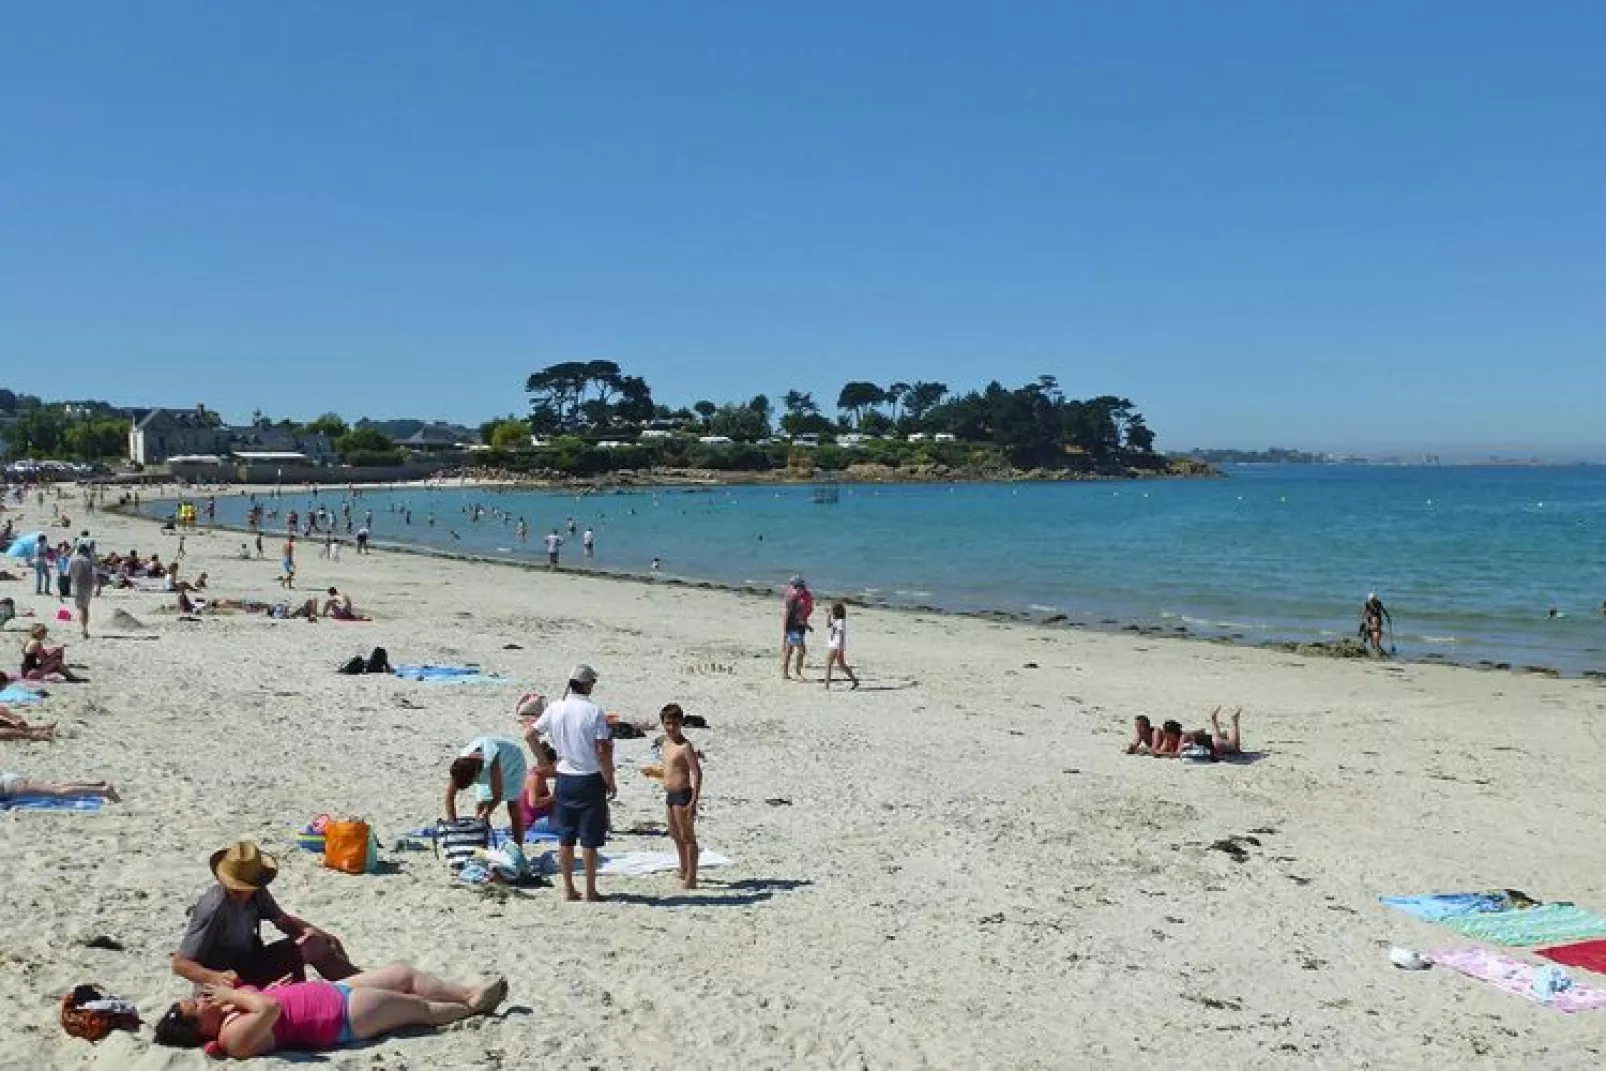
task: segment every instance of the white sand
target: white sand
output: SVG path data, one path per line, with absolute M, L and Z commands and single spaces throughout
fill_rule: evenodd
M 1378 895 L 1509 886 L 1606 910 L 1596 819 L 1602 799 L 1600 685 L 1448 668 L 1328 662 L 1194 642 L 1081 633 L 893 612 L 853 611 L 854 657 L 867 686 L 852 695 L 778 680 L 778 600 L 384 553 L 325 564 L 304 547 L 300 588 L 348 587 L 376 624 L 273 622 L 245 614 L 186 624 L 161 611 L 164 595 L 107 593 L 96 613 L 125 608 L 147 623 L 149 639 L 102 636 L 70 648 L 93 682 L 59 687 L 33 718 L 60 721 L 68 738 L 53 744 L 0 744 L 0 767 L 47 778 L 110 777 L 126 798 L 98 814 L 0 814 L 6 905 L 0 928 L 0 1067 L 203 1067 L 205 1059 L 122 1034 L 93 1047 L 59 1031 L 55 1002 L 74 983 L 93 980 L 137 1001 L 151 1021 L 187 988 L 166 966 L 215 848 L 251 836 L 281 857 L 280 903 L 340 935 L 360 964 L 404 959 L 456 979 L 506 973 L 513 990 L 506 1016 L 330 1055 L 328 1067 L 707 1067 L 1444 1066 L 1481 1056 L 1493 1066 L 1599 1066 L 1606 1014 L 1563 1016 L 1444 971 L 1398 973 L 1386 960 L 1390 944 L 1432 949 L 1466 942 L 1376 904 Z M 357 878 L 326 870 L 293 846 L 292 832 L 316 812 L 358 812 L 372 820 L 385 843 L 437 817 L 449 758 L 476 733 L 511 730 L 510 703 L 524 687 L 558 690 L 566 667 L 582 658 L 599 668 L 604 706 L 640 720 L 671 699 L 708 718 L 702 843 L 736 861 L 684 896 L 671 875 L 603 881 L 610 905 L 563 905 L 549 889 L 505 901 L 453 886 L 432 854 L 390 854 L 400 873 Z M 1118 753 L 1136 712 L 1197 725 L 1213 703 L 1243 704 L 1247 744 L 1268 754 L 1252 766 L 1195 767 Z M 334 674 L 335 664 L 378 644 L 399 661 L 478 661 L 521 684 L 456 688 Z M 276 563 L 234 561 L 238 535 L 190 536 L 188 574 L 207 569 L 219 594 L 275 596 Z M 625 743 L 617 829 L 662 823 L 661 790 L 628 767 L 638 743 Z M 100 544 L 172 553 L 176 540 L 142 521 L 94 517 Z M 1208 845 L 1258 828 L 1260 844 L 1240 863 Z M 31 577 L 4 589 L 43 614 L 56 603 L 31 597 Z M 80 947 L 102 933 L 128 946 L 122 954 Z M 619 845 L 666 849 L 663 837 L 624 836 Z

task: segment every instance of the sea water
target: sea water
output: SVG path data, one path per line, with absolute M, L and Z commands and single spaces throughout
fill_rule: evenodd
M 446 486 L 364 492 L 352 512 L 358 523 L 372 509 L 374 541 L 509 559 L 545 561 L 544 537 L 555 528 L 563 538 L 562 567 L 778 588 L 792 573 L 804 575 L 818 595 L 948 611 L 995 612 L 1097 627 L 1153 629 L 1251 643 L 1330 640 L 1355 636 L 1360 603 L 1375 590 L 1393 613 L 1400 656 L 1549 667 L 1571 674 L 1606 670 L 1606 564 L 1602 552 L 1606 469 L 1318 466 L 1233 467 L 1223 480 L 977 484 L 844 485 L 835 504 L 817 503 L 810 485 L 677 488 L 591 493 Z M 339 514 L 344 487 L 259 495 L 273 511 L 264 531 L 280 535 L 289 509 L 305 514 L 319 502 Z M 218 521 L 242 525 L 249 498 L 228 496 L 218 499 Z M 579 536 L 588 526 L 596 531 L 596 557 L 584 557 Z M 526 541 L 515 536 L 519 517 L 529 522 Z

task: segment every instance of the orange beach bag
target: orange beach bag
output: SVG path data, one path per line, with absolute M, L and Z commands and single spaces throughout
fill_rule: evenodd
M 361 819 L 330 820 L 325 829 L 324 866 L 351 874 L 363 874 L 369 870 L 371 833 L 370 825 Z

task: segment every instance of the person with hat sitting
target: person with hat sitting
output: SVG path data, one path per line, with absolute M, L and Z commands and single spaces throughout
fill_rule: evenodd
M 233 986 L 243 984 L 265 986 L 288 976 L 298 981 L 305 980 L 305 968 L 311 966 L 328 981 L 339 981 L 360 971 L 350 963 L 338 938 L 282 910 L 267 890 L 277 873 L 277 861 L 252 841 L 239 841 L 212 854 L 210 863 L 216 882 L 191 910 L 185 933 L 171 961 L 174 973 L 196 985 Z M 284 939 L 265 946 L 258 929 L 265 920 L 286 935 Z

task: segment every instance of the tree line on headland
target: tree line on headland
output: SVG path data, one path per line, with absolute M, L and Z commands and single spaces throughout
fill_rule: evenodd
M 720 403 L 705 399 L 677 409 L 657 402 L 644 378 L 625 374 L 614 361 L 556 363 L 532 373 L 526 380 L 530 416 L 488 422 L 480 430 L 495 456 L 486 462 L 519 471 L 544 468 L 576 475 L 635 468 L 674 467 L 744 470 L 802 467 L 831 470 L 862 462 L 894 466 L 941 465 L 954 468 L 1108 471 L 1165 468 L 1168 460 L 1154 452 L 1154 435 L 1131 400 L 1111 395 L 1076 400 L 1065 396 L 1054 377 L 1046 375 L 1012 390 L 995 381 L 961 394 L 940 382 L 848 382 L 838 391 L 834 417 L 809 392 L 788 389 L 777 404 L 767 395 Z

